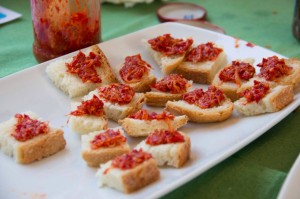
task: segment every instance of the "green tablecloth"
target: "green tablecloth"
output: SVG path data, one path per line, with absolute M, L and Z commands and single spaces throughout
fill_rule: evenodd
M 262 136 L 240 151 L 198 177 L 163 197 L 164 198 L 226 198 L 230 199 L 237 198 L 276 198 L 281 187 L 292 165 L 300 151 L 300 111 L 295 111 Z M 208 12 L 208 21 L 224 28 L 227 34 L 237 37 L 268 48 L 286 56 L 300 58 L 300 46 L 296 39 L 292 36 L 291 27 L 294 6 L 292 0 L 254 0 L 250 1 L 232 0 L 189 0 L 188 2 L 196 3 L 206 8 Z M 32 53 L 32 43 L 33 37 L 29 1 L 1 0 L 0 5 L 21 13 L 22 18 L 6 24 L 0 25 L 0 77 L 5 76 L 37 64 Z M 156 17 L 156 9 L 164 3 L 156 1 L 151 4 L 139 4 L 131 8 L 126 9 L 122 5 L 102 4 L 102 37 L 104 41 L 159 23 Z

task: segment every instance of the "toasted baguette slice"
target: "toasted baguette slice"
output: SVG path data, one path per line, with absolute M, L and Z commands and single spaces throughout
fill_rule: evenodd
M 66 63 L 70 63 L 73 59 L 59 59 L 56 61 L 52 62 L 47 66 L 46 71 L 47 74 L 54 84 L 54 85 L 60 89 L 72 98 L 84 95 L 98 87 L 99 86 L 106 85 L 117 81 L 113 73 L 110 65 L 105 55 L 97 45 L 95 45 L 90 48 L 83 53 L 87 55 L 92 51 L 100 56 L 101 63 L 101 67 L 96 67 L 97 74 L 98 74 L 102 81 L 101 83 L 93 83 L 89 82 L 83 83 L 81 79 L 76 75 L 67 72 Z
M 112 167 L 112 161 L 108 161 L 107 163 L 100 165 L 100 169 L 97 172 L 97 178 L 99 176 L 100 186 L 104 186 L 106 185 L 113 188 L 126 193 L 130 193 L 135 191 L 146 186 L 151 183 L 158 180 L 160 177 L 160 172 L 157 166 L 157 164 L 154 158 L 151 158 L 133 168 L 124 170 L 117 168 Z
M 162 129 L 166 130 L 170 128 L 165 120 L 156 120 L 158 119 L 150 120 L 142 120 L 130 118 L 124 118 L 123 120 L 119 120 L 119 122 L 118 122 L 124 129 L 127 134 L 134 137 L 145 136 L 157 129 Z M 175 130 L 185 125 L 188 121 L 188 117 L 184 115 L 180 116 L 175 116 L 173 120 L 170 120 L 170 126 Z
M 134 113 L 139 110 L 141 109 L 141 108 L 145 103 L 145 97 L 143 93 L 135 93 L 135 94 L 131 102 L 127 104 L 121 105 L 109 102 L 99 96 L 98 89 L 97 89 L 93 91 L 92 91 L 87 95 L 83 97 L 83 100 L 91 99 L 93 96 L 94 95 L 95 95 L 104 102 L 104 110 L 106 114 L 106 117 L 115 121 L 118 122 L 118 120 L 123 119 L 129 115 L 130 114 Z
M 146 104 L 150 106 L 163 107 L 165 106 L 168 101 L 176 101 L 182 99 L 183 94 L 175 94 L 167 93 L 156 91 L 151 91 L 146 93 L 145 94 Z
M 221 69 L 215 76 L 213 80 L 212 85 L 213 85 L 219 89 L 229 98 L 233 101 L 235 101 L 241 97 L 238 92 L 240 87 L 242 85 L 247 83 L 249 81 L 242 80 L 240 85 L 232 82 L 224 82 L 219 78 L 220 72 L 223 70 Z M 248 58 L 248 59 L 241 60 L 241 61 L 246 63 L 253 64 L 255 60 L 253 59 Z M 223 69 L 226 68 L 225 66 Z M 230 66 L 229 64 L 228 67 Z
M 97 149 L 93 149 L 91 148 L 91 144 L 90 142 L 98 135 L 105 132 L 107 130 L 101 130 L 103 131 L 98 131 L 92 132 L 86 135 L 82 135 L 81 137 L 82 151 L 81 153 L 82 157 L 86 162 L 88 166 L 95 167 L 99 167 L 100 164 L 105 163 L 110 160 L 116 157 L 125 153 L 128 153 L 130 150 L 128 143 L 126 142 L 120 145 L 109 147 L 101 147 Z M 113 131 L 119 130 L 122 135 L 124 136 L 124 131 L 120 128 L 114 128 Z
M 218 122 L 223 121 L 227 119 L 231 116 L 233 109 L 233 104 L 230 100 L 230 99 L 226 98 L 221 104 L 221 105 L 216 107 L 204 109 L 201 108 L 196 105 L 187 103 L 183 100 L 177 101 L 168 101 L 166 105 L 166 110 L 180 114 L 183 114 L 188 116 L 189 120 L 200 123 L 213 122 Z
M 54 154 L 65 148 L 66 142 L 63 135 L 64 133 L 61 129 L 57 129 L 50 126 L 50 130 L 47 134 L 42 134 L 25 141 L 19 141 L 14 138 L 11 134 L 15 130 L 15 125 L 17 121 L 15 117 L 13 117 L 7 121 L 0 124 L 0 147 L 3 152 L 7 155 L 13 157 L 17 163 L 26 164 L 36 161 Z M 33 119 L 38 119 L 36 120 L 42 121 L 35 113 L 29 111 L 24 113 Z
M 190 157 L 191 145 L 190 139 L 188 135 L 183 133 L 184 132 L 179 132 L 184 138 L 184 142 L 180 142 L 167 144 L 154 145 L 154 146 L 147 144 L 145 140 L 138 144 L 135 148 L 136 149 L 141 149 L 151 154 L 156 161 L 159 166 L 163 166 L 165 165 L 172 166 L 177 168 L 181 167 L 188 161 Z
M 208 61 L 196 63 L 189 62 L 185 61 L 181 62 L 176 69 L 175 73 L 182 74 L 186 79 L 193 80 L 194 83 L 206 84 L 210 84 L 212 81 L 216 73 L 222 68 L 226 65 L 227 61 L 226 55 L 224 51 L 222 51 L 219 55 L 215 61 Z
M 287 105 L 293 101 L 294 95 L 293 90 L 293 86 L 290 85 L 286 86 L 279 85 L 270 89 L 272 90 L 262 99 L 257 103 L 256 101 L 249 103 L 248 104 L 246 98 L 243 97 L 238 100 L 234 102 L 234 106 L 237 110 L 240 113 L 244 115 L 250 116 L 251 115 L 256 115 L 269 112 L 275 112 L 280 110 L 287 106 Z

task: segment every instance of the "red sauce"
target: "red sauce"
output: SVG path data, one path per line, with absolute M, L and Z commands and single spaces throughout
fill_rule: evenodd
M 146 144 L 151 145 L 157 145 L 174 143 L 183 142 L 185 141 L 184 136 L 179 133 L 178 131 L 160 130 L 155 130 L 154 132 L 150 133 L 148 137 L 146 139 Z
M 39 62 L 42 62 L 92 45 L 100 42 L 100 25 L 99 21 L 100 17 L 100 6 L 98 2 L 94 1 L 74 1 L 74 5 L 71 6 L 70 0 L 62 0 L 58 1 L 48 0 L 43 1 L 31 0 L 31 8 L 34 36 L 33 51 L 36 58 Z
M 177 94 L 186 92 L 187 88 L 188 88 L 191 86 L 186 79 L 181 76 L 183 75 L 174 74 L 170 74 L 154 84 L 153 84 L 149 86 L 163 92 L 169 92 L 172 94 Z
M 33 138 L 39 135 L 43 134 L 47 134 L 49 131 L 50 130 L 47 122 L 43 122 L 33 119 L 31 119 L 28 115 L 24 114 L 16 114 L 15 117 L 17 119 L 17 123 L 15 125 L 14 133 L 13 131 L 11 134 L 16 140 L 23 142 Z
M 184 55 L 191 46 L 193 44 L 193 40 L 189 38 L 185 40 L 183 39 L 178 39 L 174 38 L 169 34 L 164 34 L 164 35 L 156 37 L 156 38 L 148 40 L 148 42 L 153 50 L 160 52 L 166 55 L 166 56 L 177 55 Z
M 292 67 L 287 66 L 285 63 L 284 59 L 280 59 L 276 56 L 271 56 L 273 57 L 263 58 L 262 63 L 258 64 L 257 66 L 261 67 L 260 70 L 260 74 L 257 76 L 264 77 L 266 80 L 271 81 L 272 81 L 283 76 L 288 75 L 291 73 L 292 69 Z
M 99 98 L 94 95 L 92 99 L 85 101 L 82 102 L 81 105 L 78 106 L 77 109 L 71 112 L 70 115 L 78 116 L 89 115 L 100 116 L 104 115 L 104 110 L 103 108 L 104 104 Z
M 219 77 L 223 82 L 234 82 L 238 84 L 242 84 L 240 80 L 246 80 L 246 81 L 253 77 L 255 73 L 255 69 L 251 64 L 243 62 L 236 61 L 232 61 L 232 64 L 229 66 L 225 68 L 220 72 Z
M 270 89 L 269 85 L 266 83 L 261 82 L 254 80 L 254 85 L 253 87 L 242 92 L 242 96 L 245 97 L 248 103 L 254 102 L 254 101 L 258 103 L 268 92 Z
M 220 48 L 216 48 L 212 42 L 208 42 L 208 43 L 199 45 L 195 48 L 194 48 L 187 54 L 186 59 L 187 62 L 191 62 L 195 63 L 207 61 L 212 61 L 216 60 L 219 55 L 223 50 Z
M 92 141 L 90 141 L 91 147 L 91 149 L 98 149 L 102 147 L 112 147 L 119 146 L 126 142 L 126 137 L 123 136 L 119 130 L 114 131 L 113 129 L 109 129 L 104 132 L 97 135 L 96 135 Z
M 139 82 L 145 74 L 148 74 L 151 67 L 148 63 L 141 59 L 141 55 L 139 54 L 137 55 L 132 56 L 128 56 L 125 58 L 125 62 L 123 67 L 121 68 L 120 73 L 121 78 L 127 83 L 132 83 Z
M 117 103 L 120 105 L 122 105 L 130 103 L 135 94 L 134 90 L 129 86 L 124 84 L 113 83 L 105 87 L 100 87 L 99 90 L 98 88 L 100 97 L 101 97 L 108 101 L 112 103 Z
M 248 42 L 247 41 L 246 46 L 249 47 L 253 48 L 255 45 L 252 43 Z
M 187 93 L 183 95 L 183 100 L 189 103 L 190 104 L 194 104 L 204 109 L 209 108 L 215 107 L 220 105 L 225 98 L 225 97 L 222 91 L 213 86 L 209 86 L 208 90 L 204 92 L 202 89 L 198 89 L 191 92 Z
M 173 120 L 175 116 L 171 113 L 169 113 L 165 111 L 163 111 L 163 112 L 159 114 L 155 112 L 153 112 L 150 114 L 144 109 L 142 109 L 137 112 L 127 117 L 134 119 L 143 120 L 163 120 L 168 119 Z
M 122 170 L 124 170 L 131 169 L 135 167 L 152 158 L 152 155 L 148 153 L 141 150 L 141 149 L 139 150 L 133 149 L 130 153 L 124 154 L 113 159 L 112 161 L 111 168 L 118 168 Z M 108 170 L 107 170 L 103 173 L 106 174 Z
M 100 56 L 92 52 L 91 51 L 87 57 L 84 53 L 83 54 L 80 50 L 77 55 L 73 57 L 73 59 L 71 63 L 66 63 L 67 71 L 68 72 L 72 74 L 76 74 L 84 83 L 88 82 L 95 83 L 100 83 L 102 82 L 101 78 L 100 78 L 97 73 L 96 68 L 101 66 Z

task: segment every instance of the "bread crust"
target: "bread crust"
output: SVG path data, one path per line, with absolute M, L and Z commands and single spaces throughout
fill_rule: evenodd
M 165 106 L 168 101 L 176 101 L 182 99 L 183 94 L 174 94 L 161 92 L 151 91 L 146 93 L 145 92 L 145 96 L 146 104 L 150 106 L 163 107 Z
M 182 100 L 178 101 L 171 101 L 167 102 L 166 106 L 166 110 L 180 114 L 183 114 L 188 116 L 189 120 L 194 122 L 201 123 L 215 122 L 219 122 L 223 121 L 227 119 L 231 116 L 233 109 L 233 104 L 230 100 L 230 99 L 226 98 L 222 103 L 220 106 L 212 108 L 204 109 L 201 108 L 195 105 L 188 104 L 188 103 Z

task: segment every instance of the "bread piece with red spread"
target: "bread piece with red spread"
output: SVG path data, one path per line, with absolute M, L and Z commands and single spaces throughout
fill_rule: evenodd
M 168 101 L 178 100 L 182 99 L 183 94 L 187 92 L 190 87 L 191 87 L 193 82 L 188 80 L 177 74 L 171 74 L 167 76 L 158 81 L 151 85 L 150 86 L 152 90 L 149 92 L 145 93 L 146 103 L 147 105 L 152 106 L 164 107 Z
M 152 56 L 156 62 L 160 67 L 162 73 L 164 74 L 168 74 L 172 72 L 183 60 L 185 56 L 185 55 L 191 47 L 193 43 L 193 39 L 191 38 L 174 38 L 170 34 L 166 34 L 150 39 L 146 42 L 145 43 Z
M 194 83 L 207 84 L 211 83 L 216 73 L 222 68 L 226 65 L 227 61 L 226 55 L 223 49 L 217 46 L 211 42 L 206 43 L 198 45 L 190 50 L 186 55 L 184 60 L 176 69 L 175 73 L 182 74 L 186 79 L 193 80 Z
M 152 155 L 148 153 L 141 150 L 135 150 L 135 149 L 130 152 L 117 157 L 111 160 L 104 164 L 101 164 L 99 169 L 96 174 L 99 178 L 100 186 L 105 186 L 105 185 L 126 193 L 130 193 L 142 188 L 156 181 L 160 178 L 160 172 L 158 168 L 155 160 Z
M 117 81 L 114 75 L 110 65 L 105 55 L 97 45 L 95 45 L 83 52 L 79 51 L 73 58 L 69 59 L 59 59 L 50 63 L 46 68 L 46 72 L 48 76 L 52 81 L 54 85 L 71 97 L 75 97 L 82 96 L 93 90 L 99 86 L 106 85 Z
M 65 148 L 66 142 L 63 135 L 65 133 L 60 129 L 54 128 L 49 125 L 49 122 L 41 120 L 35 113 L 27 111 L 29 112 L 15 114 L 11 119 L 0 124 L 0 146 L 1 150 L 7 155 L 13 157 L 17 163 L 26 164 L 36 161 L 54 154 Z
M 142 109 L 135 113 L 134 113 L 123 119 L 118 122 L 124 129 L 126 133 L 130 136 L 136 137 L 143 136 L 147 136 L 152 132 L 157 129 L 163 129 L 165 130 L 172 129 L 176 130 L 181 127 L 188 123 L 188 117 L 184 115 L 178 116 L 176 116 L 171 113 L 164 111 L 161 113 L 151 112 L 153 113 L 148 113 L 148 111 L 144 109 Z
M 135 92 L 145 92 L 150 91 L 150 89 L 149 85 L 154 83 L 156 79 L 154 75 L 150 73 L 152 68 L 147 62 L 143 60 L 140 54 L 136 54 L 138 55 L 129 56 L 125 57 L 125 59 L 123 63 L 115 67 L 113 67 L 114 72 L 119 82 L 123 84 L 127 84 L 131 87 L 132 87 Z
M 166 110 L 177 113 L 187 115 L 190 121 L 201 123 L 212 122 L 218 122 L 223 121 L 227 119 L 231 116 L 233 109 L 233 104 L 230 99 L 225 96 L 222 91 L 213 86 L 209 86 L 208 90 L 204 91 L 200 88 L 184 94 L 182 100 L 178 101 L 168 101 L 166 105 Z
M 244 90 L 241 94 L 243 97 L 238 100 L 234 102 L 234 106 L 238 112 L 244 115 L 250 116 L 251 115 L 256 115 L 269 112 L 274 112 L 278 111 L 282 109 L 292 102 L 294 97 L 293 89 L 293 85 L 280 85 L 272 87 L 270 85 L 268 82 L 261 82 L 254 80 L 254 86 Z
M 182 132 L 174 130 L 155 130 L 149 134 L 147 138 L 136 146 L 135 149 L 141 149 L 151 154 L 156 161 L 159 166 L 163 166 L 165 165 L 172 166 L 177 168 L 181 167 L 188 161 L 190 157 L 191 145 L 190 139 L 188 135 Z
M 108 122 L 104 109 L 104 105 L 103 101 L 96 96 L 94 95 L 91 99 L 80 102 L 81 103 L 75 102 L 71 103 L 72 109 L 73 110 L 69 113 L 69 117 L 68 124 L 72 131 L 81 134 L 85 134 L 90 132 L 102 130 L 107 129 L 108 123 Z
M 84 96 L 83 100 L 87 100 L 91 99 L 94 95 L 96 96 L 103 101 L 104 105 L 104 111 L 108 119 L 111 119 L 117 122 L 120 119 L 122 119 L 133 113 L 134 113 L 141 109 L 142 107 L 145 103 L 145 97 L 143 93 L 136 93 L 130 86 L 125 84 L 114 83 L 106 86 L 99 87 L 95 90 L 90 92 L 88 95 Z
M 82 150 L 81 154 L 83 159 L 85 160 L 88 166 L 95 167 L 99 167 L 99 165 L 105 163 L 110 160 L 118 156 L 129 152 L 130 150 L 126 137 L 124 135 L 124 131 L 120 127 L 99 131 L 92 132 L 88 134 L 81 136 L 81 142 Z
M 244 60 L 237 60 L 233 61 L 228 65 L 219 71 L 215 76 L 213 80 L 212 85 L 213 85 L 224 92 L 223 93 L 233 101 L 237 100 L 241 97 L 238 93 L 238 91 L 242 84 L 246 83 L 250 79 L 254 77 L 255 73 L 255 69 L 252 64 L 254 63 L 254 59 L 246 59 Z

